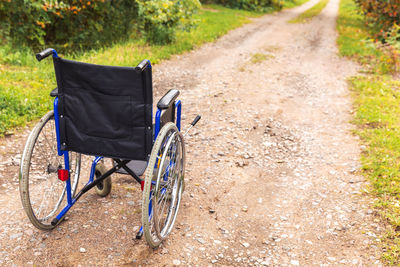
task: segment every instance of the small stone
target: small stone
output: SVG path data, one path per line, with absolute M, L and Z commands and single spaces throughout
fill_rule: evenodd
M 200 238 L 198 238 L 197 241 L 202 244 L 205 244 L 206 243 L 204 239 Z
M 209 209 L 209 213 L 211 214 L 215 213 L 215 210 L 213 209 Z
M 82 247 L 78 250 L 82 253 L 85 253 L 86 251 L 86 249 Z
M 14 239 L 18 238 L 22 236 L 22 233 L 16 233 L 18 234 L 14 234 L 10 236 L 10 239 Z
M 328 257 L 327 259 L 330 261 L 334 262 L 335 260 L 336 262 L 336 258 L 334 257 Z
M 242 209 L 243 212 L 247 212 L 248 210 L 248 206 L 243 206 Z
M 173 265 L 175 266 L 179 266 L 181 263 L 181 261 L 177 259 L 173 260 Z
M 219 240 L 214 240 L 214 243 L 218 245 L 222 244 L 223 243 Z
M 290 264 L 294 266 L 299 266 L 299 261 L 297 260 L 292 260 L 291 259 Z
M 251 245 L 249 243 L 245 242 L 241 244 L 246 248 L 247 248 Z

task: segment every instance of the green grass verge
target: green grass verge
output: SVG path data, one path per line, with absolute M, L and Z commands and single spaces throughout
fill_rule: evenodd
M 337 22 L 337 28 L 339 35 L 337 41 L 341 55 L 353 58 L 364 66 L 364 72 L 387 74 L 391 68 L 390 64 L 387 64 L 389 59 L 381 50 L 377 49 L 374 40 L 371 36 L 365 23 L 364 16 L 360 13 L 358 8 L 354 2 L 350 0 L 344 0 L 346 1 L 341 1 L 338 21 Z
M 339 33 L 338 44 L 341 55 L 352 58 L 362 64 L 367 75 L 352 77 L 349 82 L 354 98 L 355 115 L 354 122 L 357 126 L 356 132 L 361 138 L 362 142 L 366 147 L 361 156 L 363 175 L 369 179 L 371 183 L 369 190 L 376 200 L 375 205 L 384 220 L 388 222 L 392 227 L 381 239 L 384 259 L 386 264 L 399 266 L 400 262 L 400 205 L 399 201 L 400 185 L 400 109 L 399 101 L 400 97 L 400 83 L 387 73 L 391 66 L 387 62 L 387 58 L 383 52 L 379 50 L 371 39 L 369 32 L 365 25 L 364 17 L 358 11 L 357 5 L 351 0 L 341 0 L 337 28 Z
M 312 7 L 301 14 L 297 17 L 289 21 L 289 23 L 304 23 L 310 20 L 314 17 L 318 15 L 325 7 L 329 1 L 330 0 L 320 0 L 317 4 Z
M 18 125 L 23 125 L 27 122 L 39 118 L 52 107 L 52 100 L 49 96 L 49 92 L 56 87 L 54 72 L 51 60 L 44 60 L 39 64 L 34 57 L 34 52 L 29 49 L 15 48 L 8 45 L 0 45 L 0 136 Z M 149 45 L 142 39 L 136 39 L 132 37 L 130 41 L 113 45 L 114 46 L 78 54 L 63 54 L 63 51 L 58 51 L 60 55 L 66 58 L 99 64 L 126 66 L 135 66 L 144 58 L 150 59 L 152 63 L 157 64 L 162 60 L 170 58 L 173 54 L 179 54 L 197 47 L 206 42 L 212 42 L 229 31 L 250 21 L 249 18 L 263 15 L 259 13 L 230 9 L 215 5 L 206 5 L 196 16 L 199 25 L 190 32 L 179 32 L 175 43 L 163 46 L 155 45 Z
M 283 8 L 292 8 L 303 4 L 309 1 L 310 0 L 285 0 L 283 4 Z

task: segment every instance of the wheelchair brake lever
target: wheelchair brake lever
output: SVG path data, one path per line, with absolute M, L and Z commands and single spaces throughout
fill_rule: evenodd
M 198 114 L 196 117 L 191 124 L 191 125 L 186 131 L 183 135 L 183 136 L 187 136 L 186 135 L 191 129 L 191 128 L 195 126 L 201 118 L 200 114 L 199 116 Z

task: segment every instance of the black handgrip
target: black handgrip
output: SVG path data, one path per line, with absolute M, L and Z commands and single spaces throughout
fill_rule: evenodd
M 55 49 L 52 48 L 48 48 L 46 49 L 41 52 L 36 54 L 36 58 L 39 62 L 50 55 L 53 54 L 53 50 Z
M 201 119 L 201 116 L 199 115 L 198 114 L 191 124 L 193 126 L 195 126 L 200 119 Z
M 145 59 L 141 61 L 135 68 L 135 70 L 139 73 L 141 73 L 147 66 L 150 62 L 149 60 Z

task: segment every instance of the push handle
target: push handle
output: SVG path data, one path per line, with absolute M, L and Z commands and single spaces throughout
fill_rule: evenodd
M 48 48 L 46 49 L 41 52 L 36 54 L 36 58 L 39 62 L 47 57 L 52 54 L 53 54 L 53 51 L 56 51 L 52 48 Z
M 141 73 L 150 63 L 150 61 L 146 59 L 142 60 L 135 68 L 135 70 L 139 73 Z
M 194 127 L 201 118 L 200 114 L 199 116 L 198 114 L 191 124 L 193 127 Z

